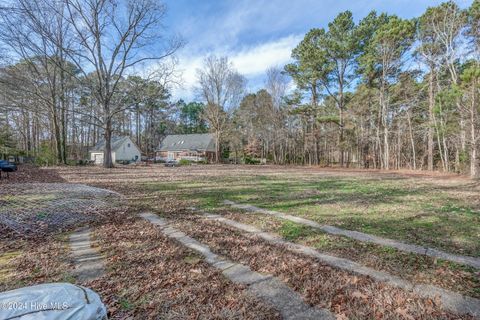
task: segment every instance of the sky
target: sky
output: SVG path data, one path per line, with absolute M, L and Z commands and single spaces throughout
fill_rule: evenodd
M 438 5 L 443 1 L 431 0 L 262 0 L 165 0 L 167 11 L 165 25 L 169 33 L 180 35 L 187 44 L 177 52 L 178 69 L 181 73 L 181 86 L 173 89 L 173 98 L 187 101 L 200 100 L 194 91 L 197 84 L 197 69 L 201 68 L 203 59 L 209 55 L 228 56 L 237 70 L 248 79 L 247 90 L 253 92 L 261 88 L 265 80 L 265 71 L 270 67 L 277 66 L 281 68 L 291 61 L 291 52 L 303 38 L 308 31 L 313 28 L 327 27 L 329 22 L 340 12 L 350 10 L 357 22 L 373 10 L 395 14 L 403 18 L 419 17 L 427 7 Z M 474 0 L 456 0 L 462 8 L 469 6 Z

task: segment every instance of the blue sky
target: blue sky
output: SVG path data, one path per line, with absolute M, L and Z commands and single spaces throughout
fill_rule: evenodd
M 188 101 L 195 99 L 196 70 L 201 67 L 203 58 L 210 54 L 229 57 L 237 70 L 247 78 L 249 91 L 254 91 L 263 86 L 265 70 L 272 66 L 282 66 L 290 61 L 290 52 L 311 28 L 325 27 L 340 11 L 351 10 L 357 22 L 372 10 L 398 15 L 404 18 L 411 18 L 421 15 L 427 7 L 439 4 L 443 1 L 428 0 L 269 0 L 166 0 L 168 11 L 165 24 L 169 32 L 181 35 L 187 43 L 178 53 L 179 69 L 182 73 L 182 87 L 173 89 L 174 99 L 182 98 Z M 473 0 L 456 0 L 461 7 L 468 7 Z

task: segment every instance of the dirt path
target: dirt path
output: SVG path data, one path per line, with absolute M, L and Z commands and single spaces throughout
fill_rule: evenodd
M 283 319 L 313 319 L 334 319 L 333 315 L 328 311 L 312 307 L 304 303 L 301 297 L 289 288 L 279 280 L 270 275 L 261 274 L 253 271 L 248 267 L 239 263 L 235 263 L 211 252 L 208 246 L 201 243 L 170 226 L 168 222 L 151 213 L 142 213 L 142 217 L 161 228 L 161 232 L 167 236 L 176 240 L 185 246 L 198 252 L 204 256 L 207 262 L 216 268 L 221 270 L 226 277 L 235 283 L 246 285 L 249 292 L 263 300 L 273 305 L 275 309 L 279 311 Z
M 356 231 L 342 229 L 334 226 L 322 225 L 314 221 L 307 219 L 271 210 L 264 209 L 248 204 L 239 204 L 225 199 L 224 204 L 229 205 L 234 208 L 240 209 L 252 212 L 265 214 L 311 227 L 333 235 L 338 235 L 364 242 L 368 242 L 395 248 L 401 251 L 424 255 L 470 266 L 475 268 L 480 269 L 480 258 L 451 254 L 437 249 L 409 244 L 394 240 L 380 237 Z

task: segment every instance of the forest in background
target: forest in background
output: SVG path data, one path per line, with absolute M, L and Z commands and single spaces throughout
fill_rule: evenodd
M 267 71 L 264 89 L 248 93 L 246 80 L 226 57 L 207 56 L 197 74 L 196 102 L 172 101 L 172 88 L 179 83 L 175 54 L 184 44 L 181 38 L 166 35 L 161 26 L 166 6 L 154 0 L 126 1 L 86 0 L 13 0 L 9 6 L 0 7 L 0 154 L 15 154 L 35 157 L 39 163 L 57 164 L 87 157 L 88 148 L 101 139 L 109 141 L 112 135 L 130 135 L 149 158 L 165 134 L 214 132 L 219 148 L 219 162 L 225 158 L 251 163 L 264 159 L 276 164 L 336 165 L 348 167 L 391 169 L 438 170 L 480 176 L 480 106 L 478 101 L 480 86 L 480 1 L 476 0 L 465 10 L 452 1 L 427 9 L 422 16 L 409 20 L 374 11 L 357 22 L 350 12 L 342 12 L 325 28 L 311 29 L 292 52 L 292 62 L 285 66 L 273 66 Z M 137 67 L 150 62 L 149 72 L 139 72 Z M 105 166 L 112 166 L 111 159 L 106 155 Z

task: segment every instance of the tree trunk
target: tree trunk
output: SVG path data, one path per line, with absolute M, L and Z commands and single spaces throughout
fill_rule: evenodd
M 106 122 L 104 137 L 105 139 L 104 163 L 104 168 L 112 168 L 114 167 L 112 159 L 112 150 L 111 146 L 112 130 L 112 122 L 110 118 L 108 118 Z
M 388 108 L 386 98 L 386 87 L 385 80 L 386 76 L 384 74 L 384 80 L 382 80 L 380 91 L 380 103 L 382 111 L 381 112 L 381 119 L 383 130 L 383 169 L 389 170 L 389 162 L 390 158 L 389 149 L 389 134 L 387 118 L 388 116 Z
M 344 121 L 343 116 L 344 118 L 343 111 L 343 107 L 344 106 L 340 105 L 339 110 L 339 114 L 340 134 L 339 139 L 340 159 L 340 166 L 343 167 L 345 162 L 344 140 Z
M 471 133 L 470 154 L 470 177 L 476 179 L 480 178 L 480 159 L 478 153 L 478 140 L 477 133 L 478 119 L 476 101 L 476 96 L 477 84 L 475 80 L 472 86 L 472 95 L 470 107 L 470 124 L 471 128 L 470 129 Z
M 416 170 L 417 167 L 416 162 L 416 152 L 414 139 L 411 121 L 411 116 L 409 111 L 407 114 L 407 118 L 409 127 L 410 141 L 412 149 L 412 158 L 413 170 Z M 433 156 L 432 158 L 432 169 L 433 167 Z M 431 137 L 433 138 L 433 134 Z M 433 145 L 433 141 L 432 140 L 432 143 Z
M 138 103 L 136 106 L 136 142 L 139 147 L 141 147 L 140 134 L 140 109 Z
M 220 157 L 219 158 L 220 148 L 220 132 L 221 131 L 217 130 L 215 132 L 215 141 L 216 145 L 215 162 L 218 163 L 219 163 Z
M 434 92 L 434 81 L 433 68 L 431 68 L 429 78 L 429 110 L 428 108 L 429 113 L 427 139 L 428 159 L 427 168 L 429 171 L 433 171 L 433 140 L 434 138 L 433 113 L 435 101 Z
M 52 107 L 52 121 L 54 134 L 56 150 L 56 154 L 58 163 L 62 163 L 62 151 L 61 134 L 58 117 L 55 104 Z
M 66 108 L 65 99 L 63 91 L 63 86 L 62 84 L 61 105 L 61 120 L 62 118 L 61 127 L 61 148 L 62 156 L 61 156 L 63 164 L 67 164 L 67 124 L 68 126 L 67 119 L 67 113 Z

